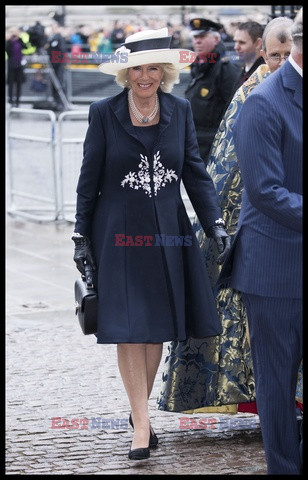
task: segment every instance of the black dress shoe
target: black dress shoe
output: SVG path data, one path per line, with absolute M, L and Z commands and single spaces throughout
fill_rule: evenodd
M 154 431 L 152 427 L 150 425 L 150 434 L 149 447 L 153 447 L 157 446 L 158 442 L 158 438 Z M 129 422 L 133 429 L 134 429 L 134 425 L 132 419 L 132 415 L 130 414 L 129 418 Z
M 128 458 L 134 460 L 142 460 L 146 459 L 150 457 L 150 451 L 149 447 L 145 447 L 147 448 L 139 448 L 131 450 L 130 448 L 128 455 Z

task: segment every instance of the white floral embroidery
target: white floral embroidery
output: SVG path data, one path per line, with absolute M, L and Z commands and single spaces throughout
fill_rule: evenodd
M 158 191 L 161 187 L 165 187 L 167 182 L 171 183 L 173 179 L 177 180 L 178 176 L 176 175 L 174 170 L 171 170 L 167 169 L 167 172 L 161 162 L 159 161 L 160 157 L 160 153 L 159 151 L 154 155 L 153 170 L 154 194 L 156 196 Z
M 129 172 L 121 182 L 121 186 L 124 188 L 127 183 L 130 187 L 136 190 L 142 188 L 146 194 L 152 197 L 152 192 L 150 183 L 151 179 L 150 174 L 150 166 L 147 157 L 140 154 L 141 160 L 138 166 L 140 171 L 136 172 Z M 171 183 L 173 180 L 177 181 L 178 177 L 173 169 L 166 169 L 160 161 L 160 152 L 158 151 L 154 156 L 153 169 L 153 173 L 154 195 L 156 196 L 159 189 L 166 186 L 167 182 Z
M 122 45 L 122 46 L 117 49 L 116 48 L 115 54 L 122 53 L 120 54 L 125 53 L 130 53 L 131 51 L 131 50 L 126 48 L 125 45 Z

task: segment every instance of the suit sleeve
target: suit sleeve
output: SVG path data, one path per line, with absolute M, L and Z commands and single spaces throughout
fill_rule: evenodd
M 88 120 L 89 124 L 83 148 L 83 158 L 77 188 L 76 219 L 75 227 L 74 231 L 86 236 L 90 236 L 92 217 L 99 192 L 100 186 L 102 182 L 102 173 L 105 155 L 105 136 L 102 122 L 99 110 L 97 105 L 91 103 L 90 107 Z
M 205 232 L 216 223 L 214 222 L 223 216 L 220 210 L 218 197 L 211 177 L 207 172 L 205 165 L 200 156 L 190 103 L 186 99 L 187 105 L 186 124 L 185 157 L 182 178 L 185 188 L 198 218 Z
M 282 155 L 284 129 L 283 125 L 284 121 L 265 97 L 257 93 L 248 96 L 234 125 L 234 140 L 244 186 L 250 203 L 259 211 L 284 227 L 300 232 L 302 231 L 302 194 L 290 191 L 285 184 L 285 170 Z M 302 172 L 294 172 L 296 176 Z M 287 161 L 292 162 L 292 157 Z

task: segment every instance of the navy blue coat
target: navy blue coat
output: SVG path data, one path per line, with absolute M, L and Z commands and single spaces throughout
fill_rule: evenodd
M 180 183 L 182 179 L 195 210 L 205 231 L 221 216 L 215 188 L 200 157 L 189 101 L 159 91 L 160 105 L 160 121 L 157 140 L 153 151 L 148 151 L 136 134 L 136 129 L 131 122 L 128 109 L 127 89 L 120 94 L 91 104 L 89 114 L 89 125 L 84 144 L 84 156 L 77 188 L 77 205 L 75 231 L 90 237 L 97 267 L 96 284 L 99 296 L 98 343 L 152 343 L 176 340 L 184 340 L 189 336 L 201 338 L 221 334 L 221 327 L 207 273 L 200 254 L 200 250 L 180 194 Z

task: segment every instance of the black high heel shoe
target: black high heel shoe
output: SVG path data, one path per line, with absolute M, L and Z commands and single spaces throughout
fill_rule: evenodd
M 147 448 L 139 448 L 131 450 L 130 448 L 128 455 L 128 458 L 134 460 L 142 460 L 146 459 L 150 457 L 150 451 L 149 447 L 145 447 Z
M 152 427 L 150 425 L 150 434 L 149 447 L 153 447 L 157 446 L 158 442 L 158 438 L 154 431 Z M 134 425 L 132 420 L 132 416 L 130 412 L 129 421 L 129 422 L 132 428 L 134 429 Z

